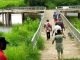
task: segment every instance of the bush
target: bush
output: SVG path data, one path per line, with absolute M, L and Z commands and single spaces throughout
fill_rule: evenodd
M 40 36 L 37 40 L 37 45 L 38 49 L 42 50 L 44 47 L 44 41 L 42 37 Z
M 56 7 L 56 4 L 52 4 L 54 3 L 50 1 L 46 3 L 47 8 L 52 9 Z
M 26 58 L 26 60 L 40 60 L 40 54 L 38 50 L 39 49 L 34 48 L 33 50 L 31 45 L 29 46 L 28 46 Z
M 0 32 L 0 36 L 3 36 L 3 32 Z
M 5 52 L 8 58 L 8 60 L 39 60 L 39 54 L 37 49 L 33 50 L 32 46 L 31 39 L 36 31 L 38 27 L 39 23 L 38 25 L 39 21 L 37 20 L 33 20 L 35 21 L 29 20 L 31 21 L 28 21 L 22 25 L 17 25 L 12 27 L 12 31 L 7 33 L 4 33 L 5 38 L 6 36 L 6 41 L 7 39 L 10 43 L 7 48 Z M 27 23 L 28 22 L 30 23 Z
M 74 26 L 76 28 L 80 31 L 80 19 L 79 19 L 76 17 L 67 17 L 69 20 Z
M 5 51 L 6 57 L 7 55 L 8 60 L 25 60 L 26 51 L 25 48 L 26 47 L 24 43 L 23 43 L 19 46 L 10 46 L 8 45 L 6 50 Z

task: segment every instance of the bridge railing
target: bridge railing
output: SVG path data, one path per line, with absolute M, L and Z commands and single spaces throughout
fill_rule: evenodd
M 33 37 L 31 41 L 33 46 L 33 49 L 36 47 L 37 41 L 40 35 L 41 31 L 43 27 L 44 14 L 42 15 L 41 16 L 41 20 L 38 28 Z
M 58 9 L 80 9 L 80 6 L 58 6 Z
M 47 8 L 43 6 L 34 6 L 32 7 L 17 7 L 5 8 L 8 10 L 18 9 L 23 10 L 21 9 L 28 10 L 45 10 Z
M 65 25 L 70 31 L 76 39 L 80 42 L 80 33 L 69 21 L 63 14 L 59 12 L 61 15 L 63 21 Z

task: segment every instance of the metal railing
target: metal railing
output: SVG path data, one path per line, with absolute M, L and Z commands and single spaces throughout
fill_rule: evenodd
M 14 7 L 2 9 L 0 9 L 0 12 L 24 12 L 37 11 L 45 11 L 46 9 L 46 7 L 42 6 L 34 6 L 32 7 Z
M 17 7 L 5 8 L 7 10 L 11 10 L 18 9 L 23 10 L 21 9 L 26 10 L 45 10 L 47 8 L 43 6 L 31 6 L 33 7 L 27 6 L 29 7 Z
M 68 7 L 69 8 L 79 8 L 80 10 L 80 5 L 78 6 L 58 6 L 58 8 Z
M 43 26 L 44 14 L 43 14 L 41 18 L 41 20 L 38 28 L 33 37 L 31 41 L 33 46 L 33 50 L 36 46 L 37 42 L 37 40 L 39 37 Z
M 64 23 L 67 27 L 72 33 L 75 38 L 80 42 L 80 33 L 69 21 L 63 14 L 59 12 L 61 15 L 61 17 Z
M 58 6 L 58 9 L 62 11 L 80 11 L 80 6 Z

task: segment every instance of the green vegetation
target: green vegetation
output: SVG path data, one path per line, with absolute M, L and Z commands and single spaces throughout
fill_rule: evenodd
M 24 0 L 0 0 L 0 8 L 13 7 L 17 7 L 26 5 L 24 3 Z
M 4 51 L 8 59 L 9 60 L 40 60 L 40 55 L 39 51 L 42 47 L 43 49 L 43 40 L 42 42 L 43 38 L 41 37 L 40 37 L 36 40 L 38 40 L 37 46 L 39 47 L 35 48 L 34 47 L 34 51 L 33 48 L 31 40 L 38 27 L 39 23 L 39 20 L 38 19 L 34 20 L 33 20 L 29 18 L 30 19 L 28 19 L 23 23 L 25 24 L 20 25 L 16 25 L 12 27 L 12 31 L 7 33 L 2 33 L 1 31 L 0 36 L 5 36 L 6 40 L 10 42 L 9 43 L 6 50 Z M 41 48 L 40 46 L 41 44 Z
M 41 50 L 44 49 L 44 41 L 42 37 L 40 36 L 38 39 L 37 44 L 37 48 Z
M 71 6 L 75 5 L 79 5 L 80 3 L 80 1 L 78 0 L 0 0 L 0 8 L 13 7 L 26 6 L 46 6 L 48 8 L 52 9 L 56 7 L 57 6 L 67 6 L 71 5 Z
M 80 19 L 79 19 L 76 17 L 68 17 L 69 21 L 80 31 Z
M 28 0 L 29 1 L 29 5 L 32 6 L 46 6 L 48 8 L 55 8 L 57 6 L 65 6 L 76 5 L 80 5 L 80 1 L 78 0 Z M 26 0 L 25 0 L 25 1 L 26 1 Z

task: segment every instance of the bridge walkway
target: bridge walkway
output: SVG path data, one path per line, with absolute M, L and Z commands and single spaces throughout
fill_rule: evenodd
M 66 39 L 63 40 L 64 52 L 64 58 L 66 59 L 67 58 L 71 58 L 69 59 L 74 58 L 80 58 L 80 51 L 79 47 L 80 47 L 78 44 L 79 44 L 76 39 L 72 39 L 68 36 L 67 32 L 68 34 L 69 30 L 66 26 L 66 30 L 64 32 L 65 36 L 66 34 Z M 47 41 L 46 39 L 46 35 L 44 29 L 43 29 L 41 33 L 41 35 L 44 39 L 45 43 L 45 47 L 44 50 L 41 51 L 41 60 L 58 60 L 57 56 L 57 52 L 55 48 L 55 42 L 52 46 L 52 42 L 53 38 L 51 35 L 51 39 Z M 53 26 L 54 28 L 53 14 L 54 11 L 52 10 L 46 10 L 44 14 L 45 19 L 44 17 L 45 20 L 48 19 L 50 20 L 50 22 Z

